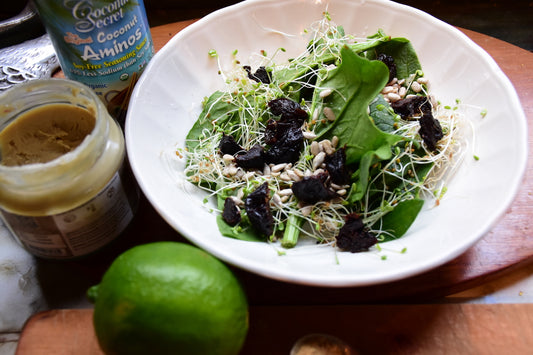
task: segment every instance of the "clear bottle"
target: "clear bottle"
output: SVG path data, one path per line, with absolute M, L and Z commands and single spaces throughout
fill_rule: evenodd
M 127 163 L 123 133 L 116 120 L 111 117 L 101 101 L 90 88 L 80 83 L 65 79 L 51 79 L 31 81 L 14 87 L 0 96 L 0 214 L 13 235 L 31 253 L 40 257 L 52 259 L 69 259 L 91 254 L 109 243 L 121 234 L 132 220 L 138 206 L 139 191 Z M 49 161 L 12 164 L 5 164 L 10 155 L 25 158 L 29 156 L 44 154 L 50 148 L 44 143 L 67 140 L 69 129 L 73 132 L 81 131 L 81 123 L 68 121 L 80 119 L 69 112 L 72 108 L 84 110 L 90 116 L 94 116 L 93 125 L 79 145 Z M 28 138 L 29 129 L 25 122 L 38 125 L 33 136 L 40 136 L 43 141 Z M 60 127 L 59 133 L 50 133 L 47 126 Z M 11 148 L 19 144 L 22 152 L 11 153 Z M 54 117 L 49 119 L 42 112 L 51 109 Z M 17 125 L 20 125 L 21 138 L 16 140 Z
M 143 1 L 139 0 L 34 0 L 41 19 L 51 39 L 58 56 L 60 64 L 66 78 L 81 82 L 92 88 L 103 101 L 112 115 L 123 125 L 131 92 L 142 71 L 154 54 L 154 49 Z

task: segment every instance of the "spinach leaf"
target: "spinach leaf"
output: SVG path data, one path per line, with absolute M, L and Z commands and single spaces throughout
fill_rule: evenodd
M 416 198 L 409 200 L 405 200 L 397 204 L 392 210 L 382 217 L 382 219 L 376 223 L 373 227 L 380 230 L 387 231 L 393 235 L 383 234 L 381 235 L 384 237 L 383 242 L 393 240 L 399 238 L 405 234 L 415 220 L 423 206 L 424 200 Z
M 308 54 L 305 58 L 293 61 L 288 67 L 281 70 L 277 70 L 272 73 L 273 81 L 277 83 L 281 89 L 286 89 L 290 85 L 294 85 L 295 82 L 302 82 L 306 83 L 314 80 L 314 71 L 318 70 L 321 66 L 331 64 L 335 62 L 339 56 L 339 51 L 346 47 L 350 48 L 355 53 L 362 53 L 389 41 L 391 38 L 382 32 L 378 32 L 373 36 L 369 37 L 370 40 L 364 42 L 345 44 L 339 47 L 331 47 L 322 40 L 315 42 L 311 42 L 308 46 Z M 342 30 L 341 34 L 344 35 Z
M 317 84 L 321 87 L 332 88 L 336 90 L 324 100 L 323 104 L 334 112 L 335 120 L 330 124 L 325 124 L 314 129 L 317 136 L 338 137 L 340 146 L 346 146 L 346 164 L 358 163 L 363 156 L 369 152 L 379 150 L 379 157 L 383 159 L 390 158 L 390 147 L 403 138 L 401 137 L 383 132 L 375 126 L 367 112 L 369 104 L 379 93 L 386 84 L 388 77 L 388 69 L 381 61 L 371 61 L 361 57 L 347 47 L 342 47 L 341 52 L 341 64 L 335 69 L 331 70 L 328 76 L 321 82 Z M 313 99 L 314 103 L 321 102 L 318 91 Z M 321 109 L 321 118 L 327 121 Z M 319 109 L 320 103 L 314 108 Z
M 234 114 L 238 110 L 237 106 L 224 99 L 229 96 L 226 92 L 216 91 L 207 99 L 203 106 L 204 107 L 201 113 L 186 136 L 186 140 L 185 144 L 187 149 L 191 151 L 197 147 L 199 143 L 199 139 L 205 135 L 206 131 L 212 133 L 214 129 L 213 121 L 217 121 L 219 126 L 223 125 L 226 121 L 231 120 Z
M 366 152 L 362 157 L 360 161 L 358 170 L 354 176 L 357 176 L 357 179 L 352 179 L 352 185 L 349 196 L 346 199 L 351 203 L 355 203 L 364 197 L 368 188 L 371 177 L 371 167 L 376 161 L 390 159 L 392 154 L 390 146 L 385 145 L 375 150 Z
M 389 103 L 384 99 L 382 95 L 378 95 L 373 102 L 369 106 L 370 111 L 369 114 L 372 118 L 376 126 L 381 130 L 385 132 L 390 133 L 395 130 L 394 125 L 396 121 L 395 118 L 397 116 L 393 111 Z
M 233 227 L 227 224 L 222 217 L 222 214 L 218 214 L 216 219 L 218 228 L 223 236 L 246 241 L 264 241 L 264 238 L 261 238 L 253 229 L 249 223 L 245 214 L 238 226 Z M 217 206 L 221 211 L 224 207 L 224 202 L 226 195 L 224 194 L 218 194 L 217 197 Z
M 398 37 L 396 38 L 392 38 L 389 42 L 382 43 L 368 51 L 367 52 L 367 59 L 376 59 L 378 55 L 382 53 L 393 57 L 396 65 L 398 79 L 407 79 L 411 73 L 415 73 L 422 68 L 417 55 L 410 41 L 405 38 Z

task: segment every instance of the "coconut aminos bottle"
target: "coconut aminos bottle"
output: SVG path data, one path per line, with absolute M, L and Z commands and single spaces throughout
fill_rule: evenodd
M 90 87 L 101 98 L 111 115 L 123 126 L 130 96 L 134 86 L 144 68 L 154 54 L 154 49 L 143 0 L 34 0 L 41 19 L 53 43 L 62 69 L 66 78 L 80 82 Z

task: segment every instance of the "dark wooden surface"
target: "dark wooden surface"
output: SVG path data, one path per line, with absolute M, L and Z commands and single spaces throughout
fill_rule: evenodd
M 533 263 L 533 240 L 532 236 L 533 204 L 533 161 L 530 157 L 524 180 L 516 199 L 502 218 L 484 238 L 461 256 L 444 265 L 426 273 L 403 280 L 375 286 L 340 288 L 333 289 L 298 285 L 275 281 L 238 269 L 233 269 L 244 284 L 251 305 L 295 305 L 385 303 L 411 303 L 430 302 L 454 293 L 478 286 Z M 59 262 L 41 261 L 38 270 L 42 278 L 41 283 L 52 308 L 62 308 L 83 295 L 88 287 L 99 282 L 101 276 L 113 259 L 121 252 L 134 245 L 159 240 L 170 240 L 185 241 L 155 211 L 146 200 L 142 199 L 140 209 L 128 232 L 109 250 L 94 257 L 74 262 Z M 497 39 L 467 30 L 462 30 L 472 39 L 488 51 L 515 85 L 529 121 L 529 137 L 533 136 L 533 53 Z M 185 21 L 152 28 L 152 33 L 156 49 L 160 49 L 171 37 L 193 21 Z
M 472 0 L 468 1 L 460 0 L 398 0 L 396 2 L 417 8 L 453 25 L 489 35 L 521 47 L 529 51 L 533 51 L 533 2 L 529 0 Z M 144 0 L 149 22 L 152 27 L 204 16 L 213 11 L 240 2 L 236 0 Z M 19 0 L 17 1 L 3 1 L 0 7 L 0 21 L 16 15 L 23 9 L 26 1 Z M 32 27 L 32 30 L 38 31 L 37 27 Z
M 446 305 L 331 306 L 295 307 L 250 307 L 250 328 L 241 355 L 258 355 L 289 354 L 291 348 L 298 338 L 311 333 L 326 333 L 342 339 L 361 354 L 525 354 L 531 353 L 533 345 L 533 304 L 503 304 L 493 305 L 471 304 L 450 304 Z M 93 328 L 91 309 L 71 310 L 48 311 L 34 315 L 23 329 L 17 350 L 16 355 L 102 355 Z
M 509 1 L 497 0 L 399 0 L 395 2 L 417 8 L 455 26 L 468 29 L 494 37 L 516 45 L 529 51 L 533 50 L 533 2 L 529 0 L 513 0 Z M 202 0 L 196 1 L 174 0 L 144 0 L 150 24 L 156 26 L 192 18 L 198 18 L 218 9 L 239 2 L 235 0 Z

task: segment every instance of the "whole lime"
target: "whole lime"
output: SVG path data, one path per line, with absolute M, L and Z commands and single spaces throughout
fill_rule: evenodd
M 107 354 L 203 354 L 238 354 L 248 333 L 248 306 L 245 294 L 238 280 L 227 266 L 213 256 L 198 248 L 184 243 L 174 242 L 155 242 L 133 247 L 116 258 L 104 275 L 100 284 L 92 287 L 88 292 L 89 297 L 94 303 L 94 329 L 101 348 Z

